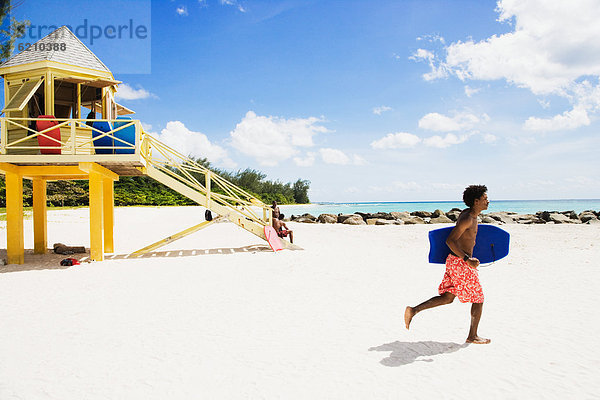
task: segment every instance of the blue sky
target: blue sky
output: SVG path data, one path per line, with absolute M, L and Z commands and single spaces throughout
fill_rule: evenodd
M 99 37 L 94 44 L 82 39 L 123 82 L 119 90 L 120 102 L 133 110 L 149 131 L 186 153 L 209 158 L 215 166 L 230 169 L 258 168 L 271 178 L 287 182 L 300 178 L 311 180 L 311 201 L 404 201 L 460 199 L 464 187 L 469 184 L 487 184 L 491 199 L 600 198 L 598 114 L 600 107 L 600 6 L 594 1 L 505 0 L 500 2 L 479 0 L 355 1 L 194 0 L 70 1 L 56 2 L 26 0 L 18 9 L 15 16 L 29 18 L 34 24 L 81 25 L 85 19 L 96 26 L 125 23 L 130 19 L 148 28 L 148 36 L 142 39 Z

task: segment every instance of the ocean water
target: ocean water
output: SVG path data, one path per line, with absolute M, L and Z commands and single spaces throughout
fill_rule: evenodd
M 353 203 L 316 203 L 305 205 L 280 205 L 281 212 L 288 216 L 309 213 L 315 216 L 325 213 L 336 214 L 351 214 L 356 212 L 373 213 L 379 212 L 404 211 L 433 211 L 440 209 L 445 212 L 455 208 L 463 209 L 467 207 L 463 202 L 442 201 L 438 202 L 375 202 Z M 569 200 L 505 200 L 491 201 L 487 212 L 507 211 L 522 214 L 531 214 L 541 211 L 568 211 L 572 210 L 579 213 L 585 210 L 591 210 L 600 211 L 600 199 L 571 199 Z

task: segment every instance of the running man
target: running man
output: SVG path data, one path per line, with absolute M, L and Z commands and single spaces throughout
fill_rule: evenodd
M 477 268 L 480 262 L 472 254 L 475 244 L 478 226 L 477 218 L 482 211 L 487 209 L 489 204 L 487 193 L 487 187 L 483 185 L 471 185 L 464 190 L 463 199 L 468 208 L 462 211 L 457 220 L 456 225 L 447 238 L 446 243 L 451 251 L 446 260 L 446 270 L 438 291 L 439 295 L 432 298 L 414 307 L 406 307 L 404 318 L 407 330 L 409 329 L 412 318 L 421 311 L 431 308 L 452 303 L 457 296 L 462 303 L 472 303 L 470 328 L 466 343 L 487 344 L 492 340 L 479 337 L 477 331 L 482 312 L 484 297 L 478 276 Z

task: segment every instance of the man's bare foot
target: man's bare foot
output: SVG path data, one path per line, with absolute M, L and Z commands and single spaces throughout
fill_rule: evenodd
M 404 317 L 405 321 L 406 329 L 408 330 L 412 319 L 415 314 L 414 310 L 412 307 L 408 306 L 406 308 Z
M 467 338 L 466 343 L 481 344 L 487 344 L 491 343 L 491 339 L 482 338 L 478 336 L 473 337 L 475 338 Z

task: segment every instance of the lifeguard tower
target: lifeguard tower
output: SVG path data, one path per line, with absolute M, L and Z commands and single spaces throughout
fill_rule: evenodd
M 24 264 L 23 199 L 23 179 L 33 180 L 33 207 L 34 253 L 47 252 L 46 182 L 52 180 L 89 180 L 90 240 L 90 258 L 99 261 L 104 259 L 104 254 L 113 252 L 114 183 L 121 176 L 147 175 L 182 194 L 217 214 L 217 218 L 207 221 L 139 250 L 137 254 L 153 250 L 176 239 L 197 231 L 220 219 L 226 219 L 265 240 L 264 226 L 271 226 L 272 213 L 269 207 L 253 196 L 144 132 L 140 121 L 126 117 L 134 112 L 116 103 L 115 96 L 119 83 L 105 65 L 64 25 L 40 40 L 28 50 L 15 55 L 0 66 L 0 74 L 4 79 L 5 106 L 2 112 L 0 146 L 0 172 L 6 176 L 7 222 L 7 263 Z M 88 118 L 82 118 L 83 106 L 92 112 Z M 292 247 L 289 242 L 283 241 L 285 247 Z M 94 113 L 100 114 L 102 118 L 95 118 Z

